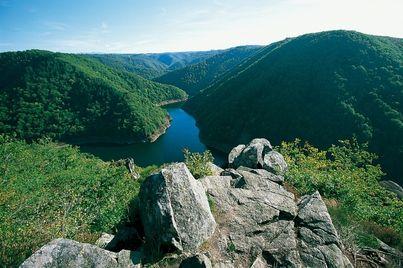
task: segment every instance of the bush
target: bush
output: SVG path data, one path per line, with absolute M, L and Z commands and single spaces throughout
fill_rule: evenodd
M 139 182 L 133 180 L 129 175 L 125 167 L 102 161 L 92 156 L 80 153 L 77 148 L 58 144 L 45 140 L 38 143 L 28 144 L 22 141 L 13 141 L 0 136 L 0 267 L 12 267 L 18 265 L 40 247 L 51 240 L 59 237 L 63 237 L 85 242 L 92 242 L 98 238 L 100 232 L 109 232 L 122 221 L 126 221 L 131 208 L 130 204 L 132 199 L 138 194 Z
M 294 187 L 300 195 L 312 193 L 318 189 L 324 198 L 334 200 L 337 205 L 336 208 L 329 209 L 332 214 L 333 219 L 338 221 L 348 229 L 357 223 L 357 233 L 356 242 L 361 245 L 367 242 L 373 244 L 373 235 L 385 240 L 398 248 L 403 235 L 403 201 L 398 199 L 396 195 L 384 189 L 379 183 L 384 175 L 379 165 L 375 165 L 376 155 L 368 152 L 366 145 L 358 144 L 355 139 L 349 141 L 341 141 L 339 145 L 335 145 L 326 150 L 320 150 L 306 143 L 302 143 L 298 140 L 287 143 L 282 143 L 279 150 L 284 156 L 289 166 L 289 171 L 286 175 L 286 181 Z M 379 227 L 376 228 L 368 228 L 368 223 Z M 378 233 L 374 230 L 383 230 Z M 395 239 L 390 238 L 395 235 Z
M 212 175 L 212 171 L 210 165 L 208 164 L 214 161 L 214 159 L 210 151 L 206 151 L 202 153 L 193 153 L 188 150 L 189 149 L 184 149 L 184 151 L 185 163 L 192 174 L 196 179 L 203 178 L 201 177 Z

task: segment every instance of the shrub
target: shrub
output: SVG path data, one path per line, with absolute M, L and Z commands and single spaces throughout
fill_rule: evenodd
M 138 194 L 139 182 L 133 180 L 129 175 L 125 167 L 102 161 L 92 156 L 80 153 L 77 148 L 58 144 L 45 140 L 38 143 L 28 144 L 22 141 L 13 141 L 0 136 L 0 267 L 16 266 L 40 247 L 51 240 L 59 237 L 63 237 L 85 242 L 92 242 L 98 237 L 100 232 L 109 232 L 122 221 L 126 221 L 131 208 L 130 204 L 132 199 Z
M 214 199 L 211 195 L 207 194 L 208 201 L 210 209 L 212 214 L 215 215 L 217 211 L 217 207 L 216 203 Z
M 197 153 L 191 152 L 187 149 L 184 149 L 184 151 L 185 163 L 192 174 L 196 179 L 203 178 L 201 177 L 212 175 L 212 171 L 210 166 L 209 163 L 213 162 L 214 159 L 210 151 L 206 151 L 202 153 Z
M 289 171 L 286 175 L 286 182 L 292 185 L 300 195 L 313 193 L 317 189 L 325 199 L 334 200 L 335 208 L 329 209 L 333 218 L 337 220 L 348 229 L 357 224 L 355 241 L 360 245 L 367 243 L 373 244 L 373 235 L 382 238 L 395 246 L 399 245 L 403 234 L 403 201 L 398 199 L 396 195 L 384 189 L 379 183 L 384 175 L 379 165 L 373 164 L 377 156 L 368 152 L 366 145 L 359 144 L 354 139 L 349 141 L 342 141 L 326 150 L 320 150 L 306 143 L 302 143 L 298 140 L 287 143 L 283 142 L 278 149 L 284 156 L 289 166 Z M 373 229 L 366 227 L 368 223 L 379 227 Z M 391 239 L 394 235 L 396 239 Z

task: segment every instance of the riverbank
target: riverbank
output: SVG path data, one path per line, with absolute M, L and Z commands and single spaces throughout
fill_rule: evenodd
M 171 125 L 172 118 L 168 115 L 167 116 L 165 119 L 165 120 L 164 124 L 160 126 L 160 127 L 155 133 L 151 134 L 148 138 L 148 142 L 155 142 L 161 135 L 165 134 L 167 130 Z
M 164 125 L 159 131 L 155 133 L 154 142 L 142 142 L 124 145 L 100 144 L 80 146 L 80 151 L 92 154 L 106 161 L 128 158 L 133 158 L 136 164 L 143 167 L 151 165 L 159 165 L 164 163 L 177 162 L 183 161 L 183 149 L 186 148 L 193 152 L 204 152 L 207 148 L 200 140 L 199 135 L 199 131 L 196 125 L 194 118 L 182 109 L 180 104 L 174 104 L 164 107 L 170 116 L 170 121 L 165 121 Z M 165 131 L 165 134 L 161 134 Z
M 156 105 L 160 107 L 164 106 L 177 103 L 186 102 L 188 100 L 187 96 L 186 98 L 177 99 L 167 100 L 159 103 Z

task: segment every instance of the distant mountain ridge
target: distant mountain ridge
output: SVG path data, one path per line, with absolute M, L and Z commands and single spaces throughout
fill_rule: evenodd
M 263 47 L 260 46 L 240 46 L 225 50 L 218 54 L 210 57 L 198 63 L 192 64 L 180 69 L 169 72 L 153 80 L 163 83 L 176 86 L 186 91 L 190 95 L 194 95 L 204 88 L 210 85 L 225 74 L 225 73 L 238 66 L 243 61 L 255 54 Z
M 156 78 L 170 71 L 182 68 L 188 65 L 200 62 L 212 56 L 219 54 L 223 50 L 210 50 L 212 51 L 178 52 L 155 53 L 137 54 L 83 54 L 88 57 L 96 59 L 110 67 L 135 73 L 148 79 Z
M 330 145 L 340 139 L 347 139 L 354 136 L 361 142 L 368 142 L 369 149 L 380 156 L 380 162 L 390 177 L 398 180 L 403 177 L 403 167 L 399 164 L 403 158 L 403 40 L 398 38 L 372 36 L 350 31 L 332 31 L 305 35 L 284 40 L 265 47 L 238 67 L 221 77 L 218 81 L 190 100 L 185 107 L 197 118 L 203 139 L 211 146 L 225 150 L 236 144 L 245 142 L 252 137 L 265 137 L 277 143 L 282 139 L 289 140 L 300 138 L 322 148 Z
M 95 60 L 84 56 L 35 50 L 28 51 L 0 53 L 0 89 L 2 93 L 0 97 L 0 133 L 10 134 L 26 140 L 34 140 L 45 136 L 60 140 L 74 142 L 99 142 L 126 143 L 153 139 L 160 134 L 169 124 L 167 112 L 156 105 L 160 103 L 176 99 L 183 99 L 187 97 L 186 93 L 175 87 L 161 84 L 147 80 L 135 74 L 107 67 Z

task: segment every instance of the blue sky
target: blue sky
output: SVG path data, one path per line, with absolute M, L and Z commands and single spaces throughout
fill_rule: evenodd
M 0 0 L 0 51 L 22 50 L 34 48 L 66 52 L 126 52 L 131 53 L 202 50 L 216 49 L 248 44 L 265 44 L 305 33 L 336 29 L 350 29 L 372 34 L 403 37 L 403 0 L 340 0 L 336 1 L 320 0 L 151 0 L 144 1 L 136 0 Z

